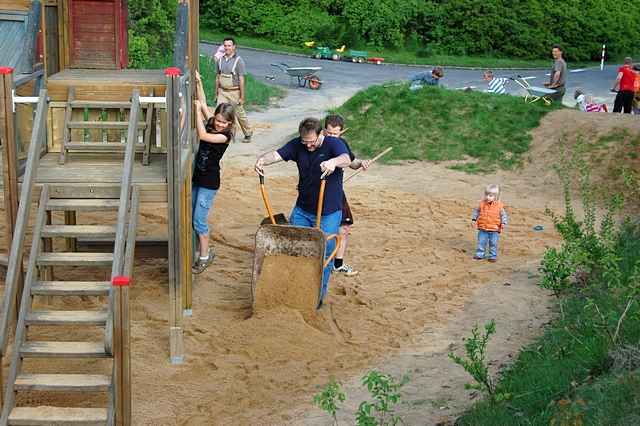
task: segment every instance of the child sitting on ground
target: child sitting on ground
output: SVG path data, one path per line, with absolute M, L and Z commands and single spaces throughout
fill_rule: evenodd
M 574 94 L 574 98 L 577 102 L 577 105 L 581 111 L 586 112 L 608 112 L 607 104 L 598 104 L 593 102 L 591 96 L 587 97 L 585 93 L 580 89 L 576 89 Z
M 426 86 L 435 86 L 439 85 L 439 81 L 444 75 L 443 68 L 438 66 L 434 68 L 431 72 L 427 72 L 419 73 L 411 77 L 410 84 L 410 91 L 418 90 Z
M 507 93 L 505 85 L 509 82 L 510 78 L 502 78 L 494 77 L 492 70 L 486 70 L 483 74 L 483 78 L 487 83 L 487 88 L 486 92 L 490 93 L 501 94 L 505 94 Z
M 507 214 L 503 203 L 499 199 L 499 185 L 491 184 L 486 187 L 484 194 L 484 198 L 480 203 L 479 207 L 474 209 L 472 215 L 472 227 L 478 230 L 478 241 L 476 253 L 473 259 L 478 260 L 484 260 L 486 247 L 488 243 L 489 249 L 489 262 L 497 262 L 497 249 L 499 237 L 504 228 L 507 224 L 508 220 Z

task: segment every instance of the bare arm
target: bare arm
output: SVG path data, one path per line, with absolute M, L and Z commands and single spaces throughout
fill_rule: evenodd
M 210 143 L 217 143 L 221 144 L 228 143 L 229 141 L 228 137 L 223 134 L 217 134 L 207 133 L 204 123 L 206 120 L 203 113 L 203 109 L 200 103 L 200 101 L 196 101 L 196 105 L 197 115 L 196 124 L 199 140 Z M 208 109 L 205 104 L 205 108 Z
M 282 157 L 278 153 L 277 151 L 273 151 L 262 155 L 257 160 L 255 164 L 254 168 L 257 173 L 262 176 L 264 175 L 264 167 L 275 163 L 283 161 Z
M 213 115 L 207 104 L 206 100 L 206 96 L 202 82 L 201 77 L 197 70 L 195 74 L 196 86 L 196 91 L 197 99 L 200 104 L 199 110 L 203 113 L 205 118 L 208 119 Z
M 240 97 L 239 101 L 240 105 L 243 105 L 245 100 L 245 76 L 240 74 L 239 79 L 239 87 Z
M 620 83 L 624 73 L 620 72 L 617 75 L 616 82 L 615 80 L 614 85 L 612 88 L 612 91 L 615 91 L 619 89 Z
M 323 173 L 323 177 L 328 175 L 334 172 L 336 168 L 344 168 L 348 167 L 351 163 L 350 156 L 346 153 L 345 153 L 326 161 L 320 163 L 320 168 Z
M 560 71 L 556 71 L 553 75 L 553 77 L 551 85 L 548 87 L 552 88 L 556 88 L 558 85 L 559 80 L 561 75 Z

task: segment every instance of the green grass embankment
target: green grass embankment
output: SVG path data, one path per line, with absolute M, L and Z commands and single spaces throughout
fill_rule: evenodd
M 364 158 L 370 158 L 390 145 L 394 148 L 383 160 L 423 160 L 436 162 L 458 160 L 451 168 L 472 172 L 487 172 L 498 168 L 511 169 L 518 165 L 529 148 L 531 138 L 529 131 L 538 126 L 541 118 L 555 107 L 546 106 L 541 103 L 528 104 L 520 97 L 426 87 L 416 91 L 410 91 L 405 84 L 372 87 L 358 93 L 335 111 L 344 116 L 349 130 L 345 136 L 354 150 Z

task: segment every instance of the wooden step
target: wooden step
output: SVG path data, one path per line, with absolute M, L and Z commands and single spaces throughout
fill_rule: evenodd
M 23 357 L 38 358 L 105 358 L 110 356 L 105 351 L 103 342 L 70 342 L 48 341 L 30 341 L 21 345 L 20 349 L 20 353 Z
M 8 256 L 5 254 L 0 254 L 0 266 L 5 266 L 5 268 L 8 264 Z
M 65 144 L 65 148 L 69 150 L 74 150 L 78 151 L 82 150 L 87 151 L 99 151 L 120 152 L 125 150 L 126 144 L 119 143 L 115 142 L 110 143 L 100 142 L 69 142 Z M 136 152 L 143 152 L 145 147 L 144 144 L 140 144 L 136 143 L 134 148 Z
M 28 325 L 84 325 L 102 326 L 106 325 L 107 315 L 106 311 L 82 311 L 78 310 L 72 311 L 61 311 L 37 310 L 29 313 L 25 320 Z
M 40 406 L 38 407 L 14 407 L 10 414 L 7 425 L 20 426 L 105 426 L 108 419 L 108 410 L 105 408 L 87 408 L 65 407 Z
M 91 238 L 114 238 L 117 226 L 113 225 L 44 225 L 42 233 L 42 237 L 66 237 Z
M 110 211 L 117 210 L 120 204 L 119 199 L 50 199 L 47 204 L 47 210 L 52 211 Z
M 69 103 L 72 108 L 82 108 L 107 109 L 111 108 L 116 109 L 131 109 L 131 103 L 123 101 L 92 101 L 80 100 L 76 100 Z
M 21 391 L 68 391 L 99 392 L 108 391 L 111 383 L 110 377 L 105 375 L 69 374 L 21 374 L 17 376 L 15 383 L 15 389 Z
M 60 252 L 58 253 L 42 253 L 38 256 L 37 263 L 40 266 L 111 266 L 113 259 L 113 253 L 87 253 L 65 252 Z
M 98 281 L 88 281 L 84 282 L 76 281 L 40 281 L 35 283 L 31 288 L 31 294 L 41 296 L 103 296 L 108 294 L 111 287 L 111 283 L 107 281 L 102 282 Z
M 116 129 L 127 130 L 129 125 L 128 121 L 69 121 L 66 126 L 70 129 L 105 129 L 110 130 Z M 146 122 L 138 122 L 137 125 L 138 129 L 146 129 Z

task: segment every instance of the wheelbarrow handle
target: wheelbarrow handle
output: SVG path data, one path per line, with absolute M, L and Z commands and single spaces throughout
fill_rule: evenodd
M 260 185 L 260 189 L 264 204 L 272 224 L 275 226 L 276 222 L 269 200 L 268 195 L 266 191 L 264 182 L 265 180 L 263 175 L 259 175 Z
M 324 195 L 326 183 L 326 180 L 323 178 L 321 178 L 320 188 L 317 208 L 316 217 L 316 228 L 320 230 L 321 219 L 323 207 L 324 199 Z
M 326 239 L 327 242 L 333 239 L 334 239 L 336 240 L 336 244 L 335 248 L 331 254 L 325 260 L 323 264 L 323 269 L 326 268 L 335 257 L 336 256 L 341 244 L 342 238 L 343 237 L 338 234 L 330 234 Z

